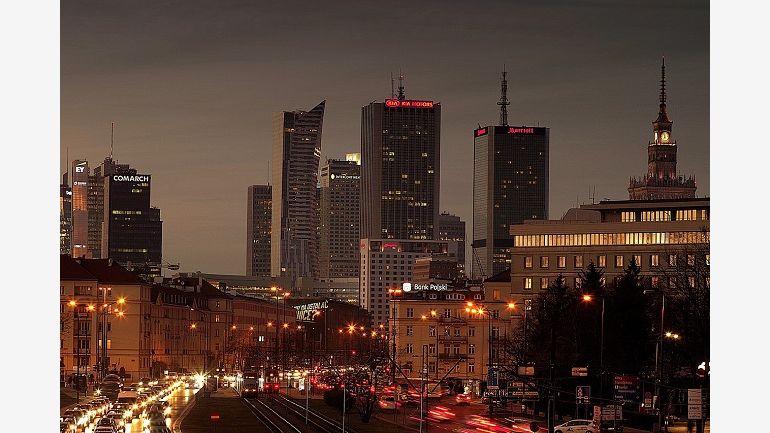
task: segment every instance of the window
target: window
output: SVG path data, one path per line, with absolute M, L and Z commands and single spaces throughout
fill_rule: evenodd
M 597 259 L 597 266 L 602 267 L 606 267 L 606 255 L 599 255 Z
M 581 288 L 582 284 L 582 279 L 579 277 L 575 277 L 574 280 L 574 288 L 578 289 Z
M 694 276 L 690 276 L 689 278 L 688 276 L 688 284 L 690 288 L 695 288 L 696 282 L 695 278 Z
M 532 279 L 531 277 L 528 277 L 524 278 L 524 289 L 529 290 L 533 289 L 532 288 Z
M 428 332 L 430 337 L 435 337 L 436 335 L 436 327 L 434 326 L 429 326 Z
M 461 336 L 461 332 L 460 328 L 454 328 L 454 336 L 458 337 Z
M 468 330 L 468 336 L 471 337 L 475 336 L 475 327 L 469 327 Z
M 636 266 L 637 266 L 641 268 L 642 264 L 642 256 L 640 255 L 635 255 L 633 256 Z
M 444 309 L 443 316 L 445 318 L 450 318 L 451 316 L 451 309 Z
M 407 308 L 406 311 L 406 317 L 409 318 L 413 318 L 414 316 L 414 309 L 412 308 Z
M 616 255 L 615 258 L 615 267 L 618 268 L 622 268 L 624 265 L 624 259 L 622 255 Z
M 533 267 L 533 260 L 531 256 L 526 256 L 528 257 L 525 257 L 524 267 L 528 269 Z
M 677 255 L 675 254 L 670 254 L 669 257 L 668 262 L 669 266 L 676 266 L 677 264 Z
M 659 282 L 660 284 L 659 277 L 655 276 L 651 278 L 651 283 L 652 287 L 656 288 L 659 287 Z
M 641 211 L 641 221 L 671 221 L 671 211 Z
M 564 268 L 566 268 L 566 256 L 558 256 L 557 259 L 557 267 L 561 269 Z
M 446 326 L 445 325 L 443 335 L 445 336 L 449 336 L 451 335 L 451 331 L 450 327 Z
M 621 213 L 621 222 L 635 222 L 636 220 L 636 213 L 633 211 L 624 211 L 622 212 Z
M 580 269 L 584 268 L 583 267 L 583 256 L 581 255 L 578 255 L 574 256 L 574 267 Z
M 475 371 L 475 365 L 474 361 L 469 361 L 468 366 L 468 373 L 474 373 Z
M 468 354 L 471 355 L 475 354 L 475 344 L 469 344 L 468 349 Z
M 406 328 L 406 335 L 409 336 L 415 335 L 414 334 L 413 325 L 407 325 Z
M 452 350 L 453 355 L 459 355 L 460 353 L 460 346 L 458 345 L 454 345 L 452 349 Z
M 547 256 L 541 256 L 540 259 L 540 267 L 543 268 L 548 268 L 549 266 L 549 257 Z
M 659 255 L 655 254 L 653 255 L 651 255 L 650 262 L 650 266 L 653 267 L 658 267 L 659 265 Z
M 688 266 L 694 266 L 695 264 L 695 255 L 693 254 L 688 254 L 687 257 L 687 262 Z
M 540 288 L 543 289 L 547 289 L 549 284 L 548 277 L 541 277 L 540 282 Z
M 705 257 L 705 262 L 707 266 L 710 266 L 710 254 L 706 254 Z
M 445 355 L 449 355 L 450 351 L 450 345 L 446 344 L 444 344 L 443 347 L 443 352 Z
M 493 292 L 493 300 L 500 300 L 500 290 L 498 289 L 494 289 Z
M 407 343 L 406 346 L 406 353 L 408 354 L 412 354 L 413 352 L 413 344 L 411 343 Z
M 436 351 L 436 346 L 433 344 L 429 344 L 428 347 L 428 353 L 431 355 L 435 355 Z

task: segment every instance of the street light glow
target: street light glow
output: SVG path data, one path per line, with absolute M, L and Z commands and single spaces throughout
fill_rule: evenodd
M 586 302 L 591 302 L 593 298 L 592 296 L 588 294 L 584 294 L 582 298 L 583 301 Z

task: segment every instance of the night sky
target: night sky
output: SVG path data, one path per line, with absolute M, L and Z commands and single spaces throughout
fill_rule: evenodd
M 390 74 L 404 71 L 407 98 L 435 100 L 442 103 L 441 209 L 462 216 L 471 238 L 473 128 L 498 121 L 499 77 L 504 63 L 509 74 L 509 124 L 551 127 L 550 218 L 558 218 L 577 202 L 587 202 L 590 185 L 596 187 L 596 198 L 627 199 L 628 178 L 646 173 L 646 147 L 658 109 L 660 57 L 666 56 L 669 117 L 673 120 L 673 137 L 678 143 L 679 172 L 697 176 L 699 196 L 709 195 L 709 13 L 707 1 L 551 0 L 503 1 L 194 1 L 72 1 L 61 2 L 61 169 L 64 173 L 67 148 L 70 159 L 87 158 L 93 168 L 109 153 L 110 121 L 117 122 L 114 158 L 153 176 L 152 203 L 161 208 L 164 236 L 164 261 L 180 262 L 182 270 L 241 274 L 245 272 L 247 186 L 266 183 L 272 142 L 271 114 L 281 110 L 309 109 L 326 98 L 321 161 L 360 150 L 360 107 L 390 96 Z

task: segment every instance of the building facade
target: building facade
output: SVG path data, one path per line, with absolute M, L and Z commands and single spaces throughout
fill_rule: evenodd
M 440 147 L 441 105 L 432 101 L 406 100 L 401 90 L 398 99 L 387 99 L 383 102 L 373 102 L 362 108 L 361 146 L 362 150 L 361 209 L 361 238 L 383 239 L 430 240 L 439 238 Z
M 83 160 L 73 160 L 71 170 L 67 175 L 71 182 L 70 186 L 72 194 L 72 221 L 71 256 L 78 257 L 94 258 L 94 252 L 89 249 L 89 177 L 90 173 L 88 162 Z
M 662 280 L 667 270 L 675 268 L 678 263 L 709 263 L 709 199 L 683 199 L 679 200 L 652 200 L 606 201 L 569 210 L 562 220 L 529 222 L 510 226 L 513 241 L 510 297 L 518 303 L 530 302 L 560 274 L 564 276 L 569 287 L 580 287 L 580 273 L 592 262 L 604 272 L 605 282 L 609 284 L 621 275 L 632 259 L 641 269 L 641 275 L 650 280 L 650 285 L 663 288 L 667 282 Z M 692 280 L 693 284 L 709 284 L 709 282 Z
M 72 252 L 72 191 L 67 183 L 65 175 L 64 183 L 60 184 L 60 254 L 65 254 L 70 255 Z
M 359 252 L 358 247 L 360 239 L 359 233 L 360 219 L 360 161 L 354 154 L 349 154 L 345 161 L 329 159 L 321 169 L 320 176 L 320 232 L 319 277 L 324 279 L 333 278 L 357 278 L 359 273 Z
M 466 263 L 466 225 L 465 221 L 461 220 L 459 216 L 453 215 L 443 211 L 439 216 L 439 240 L 453 241 L 457 243 L 457 264 L 460 275 L 465 275 Z
M 271 276 L 286 276 L 292 281 L 300 277 L 312 277 L 317 275 L 318 261 L 318 195 L 317 190 L 323 119 L 325 104 L 324 100 L 309 111 L 278 112 L 273 119 L 273 143 L 271 269 Z
M 247 210 L 247 237 L 246 260 L 247 265 L 246 274 L 252 276 L 267 277 L 271 276 L 271 233 L 272 211 L 272 187 L 268 185 L 252 185 L 248 187 Z
M 373 326 L 383 325 L 387 326 L 389 293 L 389 289 L 400 288 L 404 282 L 410 282 L 413 278 L 414 261 L 419 258 L 435 255 L 449 256 L 449 246 L 447 241 L 427 241 L 383 239 L 362 239 L 360 243 L 360 306 L 370 312 Z
M 648 171 L 646 175 L 639 178 L 631 178 L 628 190 L 630 200 L 638 200 L 671 199 L 695 198 L 696 182 L 693 176 L 686 177 L 677 173 L 677 143 L 672 136 L 672 123 L 667 114 L 665 80 L 665 59 L 661 67 L 660 96 L 659 113 L 657 119 L 653 123 L 653 140 L 648 143 Z

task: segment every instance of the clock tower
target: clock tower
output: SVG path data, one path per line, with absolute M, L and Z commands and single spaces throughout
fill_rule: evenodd
M 639 178 L 631 178 L 628 190 L 630 199 L 636 200 L 694 198 L 696 187 L 694 176 L 686 178 L 677 175 L 676 165 L 677 161 L 677 143 L 672 137 L 672 122 L 668 117 L 666 104 L 665 73 L 665 59 L 663 59 L 661 67 L 660 100 L 658 118 L 653 122 L 653 139 L 648 144 L 648 172 L 646 176 Z

